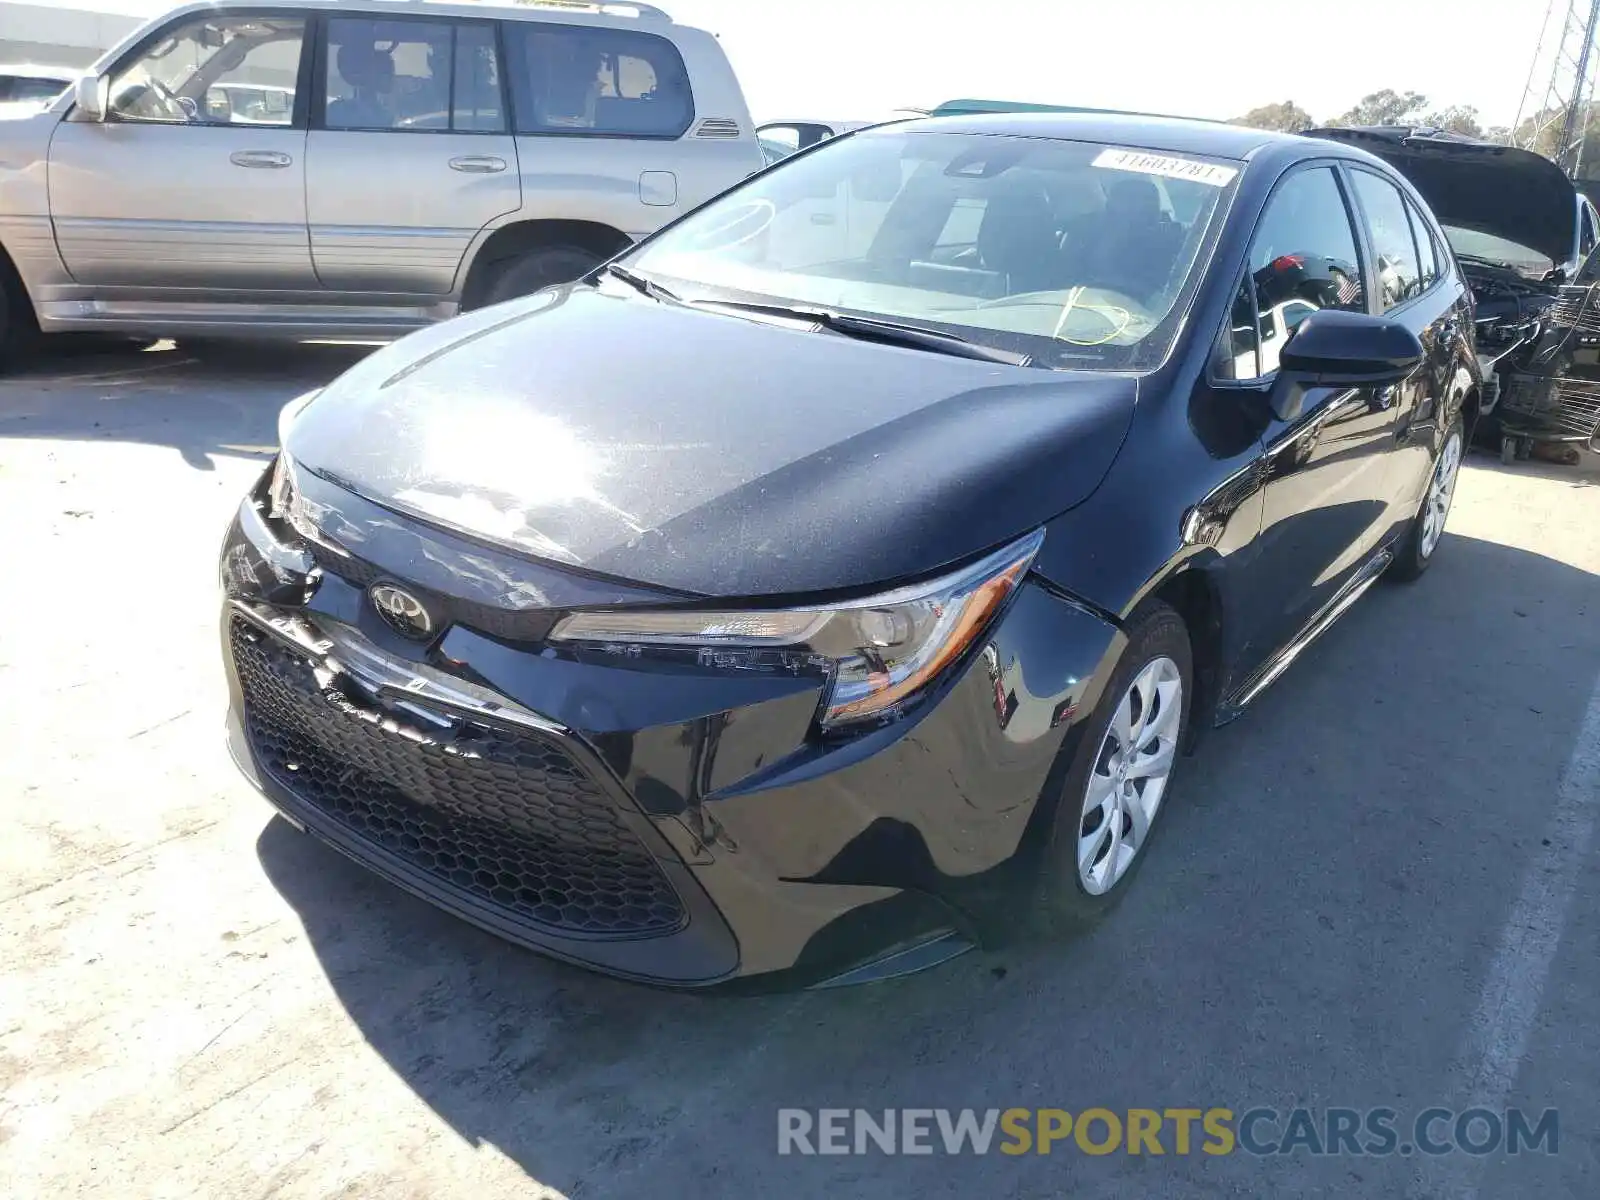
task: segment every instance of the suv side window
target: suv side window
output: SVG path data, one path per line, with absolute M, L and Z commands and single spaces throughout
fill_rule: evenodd
M 676 47 L 666 38 L 627 30 L 508 21 L 503 24 L 510 62 L 516 133 L 528 135 L 575 135 L 676 138 L 682 135 L 693 121 L 694 107 L 688 72 Z
M 300 17 L 215 16 L 200 18 L 171 30 L 116 71 L 111 82 L 108 119 L 118 122 L 223 125 L 292 126 L 306 21 Z
M 1338 177 L 1330 167 L 1316 167 L 1297 171 L 1276 189 L 1262 215 L 1248 256 L 1247 275 L 1233 303 L 1227 325 L 1219 338 L 1214 367 L 1218 379 L 1245 381 L 1275 373 L 1282 348 L 1302 320 L 1325 306 L 1365 311 L 1364 284 L 1352 221 Z
M 1406 208 L 1418 252 L 1420 279 L 1419 291 L 1428 289 L 1438 279 L 1440 272 L 1436 243 L 1432 235 L 1430 224 L 1411 200 L 1406 198 Z
M 493 25 L 441 20 L 395 20 L 336 18 L 328 21 L 324 126 L 331 130 L 505 132 L 505 119 Z
M 1420 276 L 1417 268 L 1418 254 L 1404 200 L 1399 190 L 1387 180 L 1369 171 L 1356 169 L 1351 171 L 1355 190 L 1365 214 L 1374 252 L 1377 257 L 1379 292 L 1385 311 L 1408 300 L 1420 292 Z

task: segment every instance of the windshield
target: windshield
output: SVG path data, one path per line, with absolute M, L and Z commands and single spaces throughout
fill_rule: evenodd
M 1510 240 L 1475 230 L 1444 224 L 1442 228 L 1453 250 L 1459 255 L 1505 264 L 1523 274 L 1539 279 L 1555 266 L 1551 260 L 1534 249 Z
M 1110 145 L 1002 136 L 880 130 L 837 139 L 751 180 L 641 247 L 625 262 L 687 300 L 738 300 L 814 307 L 914 324 L 1031 356 L 1036 365 L 1112 369 L 1152 367 L 1166 357 L 1193 286 L 1194 266 L 1236 186 L 1239 165 Z

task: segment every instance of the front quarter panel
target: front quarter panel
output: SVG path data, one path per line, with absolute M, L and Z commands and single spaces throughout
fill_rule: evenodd
M 1248 597 L 1237 595 L 1234 581 L 1242 575 L 1261 527 L 1265 480 L 1260 435 L 1266 424 L 1264 397 L 1252 390 L 1219 388 L 1192 378 L 1179 367 L 1143 388 L 1127 443 L 1102 484 L 1088 500 L 1054 520 L 1035 569 L 1057 586 L 1123 621 L 1183 571 L 1202 571 L 1224 614 L 1246 612 Z M 1237 658 L 1247 624 L 1224 622 L 1221 660 Z

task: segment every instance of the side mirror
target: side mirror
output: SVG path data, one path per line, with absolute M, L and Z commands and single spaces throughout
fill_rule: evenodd
M 93 122 L 104 122 L 109 110 L 110 77 L 104 75 L 86 74 L 78 79 L 74 88 L 74 98 L 77 112 L 81 115 L 82 119 Z
M 1303 319 L 1283 346 L 1279 356 L 1279 376 L 1270 401 L 1279 420 L 1291 421 L 1300 415 L 1306 388 L 1314 386 L 1388 386 L 1408 377 L 1424 359 L 1424 350 L 1417 336 L 1402 324 L 1388 319 L 1337 309 L 1321 309 Z

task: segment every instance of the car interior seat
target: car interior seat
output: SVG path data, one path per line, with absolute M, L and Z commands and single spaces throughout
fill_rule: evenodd
M 1107 189 L 1105 210 L 1096 221 L 1082 225 L 1064 248 L 1079 282 L 1106 287 L 1140 301 L 1147 301 L 1168 286 L 1184 241 L 1184 229 L 1163 210 L 1160 191 L 1152 180 L 1136 177 L 1118 180 Z
M 331 126 L 350 128 L 391 128 L 396 123 L 390 100 L 395 80 L 395 66 L 390 54 L 366 43 L 344 43 L 339 49 L 335 60 L 338 73 L 353 91 L 351 96 L 329 101 L 325 120 Z
M 976 241 L 978 266 L 1006 277 L 1008 293 L 1014 295 L 1062 286 L 1064 281 L 1054 207 L 1042 188 L 1015 188 L 989 196 Z

